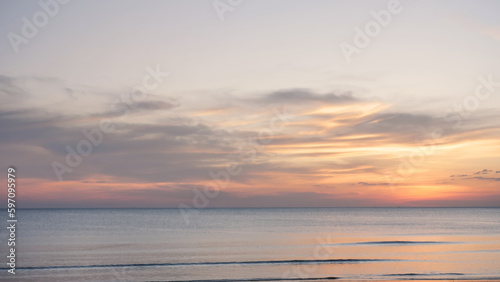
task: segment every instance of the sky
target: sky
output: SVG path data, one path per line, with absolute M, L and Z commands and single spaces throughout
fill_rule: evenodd
M 107 1 L 14 1 L 0 0 L 0 141 L 1 168 L 16 167 L 18 206 L 26 208 L 150 207 L 155 208 L 210 207 L 500 207 L 500 2 L 491 0 L 471 1 L 392 0 L 388 1 L 259 0 Z M 6 184 L 6 172 L 0 179 Z

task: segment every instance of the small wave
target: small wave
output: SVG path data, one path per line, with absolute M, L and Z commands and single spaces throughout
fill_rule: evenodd
M 148 267 L 171 266 L 192 266 L 215 265 L 229 265 L 246 264 L 244 265 L 253 264 L 334 264 L 355 263 L 376 262 L 399 261 L 403 260 L 383 259 L 325 259 L 323 260 L 285 260 L 263 261 L 237 261 L 215 262 L 194 262 L 172 263 L 161 263 L 139 264 L 118 264 L 100 265 L 68 266 L 42 266 L 22 267 L 18 267 L 18 269 L 30 270 L 51 269 L 83 268 L 103 268 L 126 267 Z M 0 268 L 1 269 L 8 269 L 6 268 Z
M 404 273 L 402 274 L 387 274 L 383 276 L 457 276 L 466 275 L 462 273 Z
M 229 281 L 233 282 L 244 282 L 263 281 L 261 282 L 268 281 L 315 281 L 322 280 L 320 281 L 329 280 L 335 280 L 340 278 L 338 277 L 319 277 L 315 278 L 260 278 L 238 279 L 226 279 L 204 280 L 179 280 L 169 281 L 172 282 L 225 282 Z
M 367 242 L 363 242 L 353 243 L 351 244 L 358 245 L 410 245 L 429 244 L 449 244 L 452 242 L 436 241 L 371 241 Z

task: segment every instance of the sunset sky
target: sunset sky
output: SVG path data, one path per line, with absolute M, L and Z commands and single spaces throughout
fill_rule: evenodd
M 23 26 L 43 9 L 37 1 L 0 1 L 0 133 L 1 180 L 6 183 L 6 168 L 13 165 L 17 170 L 19 206 L 24 208 L 81 207 L 163 207 L 194 206 L 201 193 L 209 191 L 213 197 L 205 197 L 208 207 L 265 207 L 500 206 L 500 1 L 452 1 L 400 0 L 398 10 L 366 45 L 347 58 L 341 46 L 355 46 L 356 30 L 362 30 L 393 1 L 245 0 L 233 6 L 214 6 L 215 1 L 71 1 L 66 4 L 57 4 L 57 9 L 38 30 L 13 47 L 12 36 L 23 37 Z M 91 145 L 89 155 L 78 155 L 80 164 L 68 163 L 68 150 L 88 150 L 83 144 Z M 221 17 L 215 7 L 231 7 Z M 103 131 L 103 123 L 114 130 Z

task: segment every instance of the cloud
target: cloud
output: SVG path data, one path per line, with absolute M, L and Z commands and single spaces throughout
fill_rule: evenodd
M 447 126 L 440 116 L 402 112 L 389 112 L 377 103 L 362 100 L 349 94 L 324 94 L 302 89 L 276 91 L 246 100 L 227 96 L 222 107 L 219 100 L 207 98 L 202 101 L 179 98 L 175 101 L 158 95 L 150 95 L 146 101 L 136 103 L 127 116 L 121 111 L 112 111 L 110 105 L 117 95 L 100 96 L 93 94 L 99 101 L 88 104 L 100 106 L 80 111 L 88 101 L 79 88 L 65 88 L 61 85 L 52 87 L 65 90 L 64 96 L 78 97 L 43 108 L 29 102 L 13 109 L 0 104 L 0 152 L 5 162 L 21 167 L 25 178 L 57 181 L 50 164 L 54 161 L 64 163 L 68 153 L 67 147 L 75 149 L 80 142 L 89 138 L 82 132 L 97 129 L 101 119 L 110 119 L 116 129 L 114 133 L 103 134 L 103 143 L 93 147 L 90 155 L 84 157 L 82 163 L 71 172 L 64 175 L 63 180 L 77 182 L 87 188 L 102 185 L 121 183 L 122 197 L 163 197 L 163 202 L 173 206 L 181 200 L 191 201 L 193 186 L 212 181 L 210 174 L 224 171 L 229 164 L 239 164 L 242 169 L 240 173 L 231 177 L 231 186 L 210 203 L 214 206 L 326 206 L 361 205 L 383 201 L 373 196 L 364 199 L 363 192 L 385 188 L 388 184 L 383 176 L 389 167 L 398 167 L 400 160 L 394 150 L 411 149 L 419 145 L 414 141 L 427 139 L 434 128 Z M 276 117 L 269 104 L 300 105 L 281 131 L 273 132 L 268 145 L 258 136 L 270 131 L 270 120 Z M 474 140 L 491 136 L 489 132 L 476 132 L 478 128 L 471 126 L 449 133 L 439 144 L 456 144 L 464 140 Z M 255 149 L 255 158 L 248 160 L 240 150 L 242 144 Z M 374 181 L 351 181 L 361 175 L 369 175 Z M 289 192 L 277 191 L 283 185 L 300 191 Z M 363 191 L 340 193 L 343 189 L 354 187 Z M 157 183 L 178 183 L 178 186 L 160 187 Z M 295 183 L 321 183 L 300 188 Z M 137 183 L 151 186 L 139 188 L 128 188 Z M 483 175 L 494 171 L 485 169 L 475 175 Z M 476 181 L 498 181 L 494 178 L 481 178 Z M 450 176 L 464 178 L 471 174 Z M 327 194 L 335 189 L 336 197 Z M 262 192 L 263 187 L 270 187 L 267 193 Z M 238 193 L 229 189 L 238 188 Z M 128 105 L 119 103 L 120 108 Z
M 485 180 L 490 181 L 500 181 L 500 178 L 484 177 L 469 177 L 471 178 L 466 178 L 469 179 Z
M 362 182 L 358 182 L 357 184 L 365 186 L 384 186 L 391 185 L 391 183 L 372 183 Z
M 299 103 L 318 102 L 331 104 L 335 104 L 350 103 L 358 101 L 357 99 L 353 97 L 350 93 L 340 94 L 331 93 L 325 94 L 319 94 L 307 89 L 290 89 L 286 90 L 282 90 L 266 94 L 261 98 L 257 100 L 262 103 L 269 104 L 290 104 Z
M 30 95 L 22 88 L 18 84 L 20 81 L 20 79 L 3 75 L 0 75 L 0 92 L 5 99 L 11 98 L 13 97 L 26 96 Z
M 120 197 L 129 197 L 140 201 L 145 199 L 154 201 L 154 205 L 160 203 L 164 206 L 173 207 L 177 207 L 179 203 L 185 203 L 191 206 L 194 198 L 198 197 L 197 201 L 206 201 L 207 207 L 322 207 L 345 206 L 353 205 L 360 206 L 366 204 L 367 200 L 358 198 L 359 194 L 355 193 L 351 193 L 338 195 L 316 192 L 283 192 L 250 194 L 240 191 L 219 191 L 218 196 L 207 201 L 199 198 L 199 193 L 193 192 L 198 188 L 200 192 L 203 187 L 196 185 L 183 184 L 185 185 L 165 185 L 141 189 L 128 190 L 120 191 L 119 194 L 108 189 L 103 189 L 102 193 L 108 193 L 110 198 L 111 196 Z M 346 204 L 346 199 L 350 200 Z
M 177 106 L 179 106 L 172 103 L 157 100 L 155 101 L 144 101 L 136 103 L 135 102 L 132 106 L 134 110 L 144 110 L 149 111 L 160 110 L 171 109 Z
M 483 174 L 493 173 L 493 170 L 483 169 L 483 170 L 475 172 L 474 175 L 478 175 Z
M 62 137 L 64 133 L 63 129 L 57 125 L 63 117 L 56 115 L 47 113 L 40 109 L 27 109 L 7 111 L 0 109 L 0 143 L 13 143 L 17 144 L 22 143 L 35 143 L 43 138 L 47 141 Z
M 358 135 L 371 134 L 390 135 L 392 138 L 397 139 L 401 142 L 414 142 L 415 139 L 428 137 L 433 129 L 438 126 L 442 121 L 439 119 L 428 115 L 420 114 L 398 113 L 375 113 L 368 119 L 345 129 L 345 134 L 360 134 Z
M 469 174 L 451 175 L 450 178 L 457 177 L 462 179 L 477 180 L 482 180 L 499 181 L 498 178 L 486 177 L 481 176 L 479 175 L 495 174 L 495 171 L 490 169 L 482 169 L 484 170 L 477 171 Z M 476 175 L 478 176 L 473 176 Z

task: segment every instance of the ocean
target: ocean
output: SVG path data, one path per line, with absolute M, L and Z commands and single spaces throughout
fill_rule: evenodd
M 335 280 L 435 280 L 500 279 L 500 208 L 267 208 L 258 209 L 202 209 L 183 214 L 177 209 L 41 209 L 19 210 L 16 234 L 16 275 L 7 273 L 8 267 L 3 262 L 0 277 L 2 281 L 328 281 Z M 8 229 L 1 228 L 1 253 L 6 263 Z

